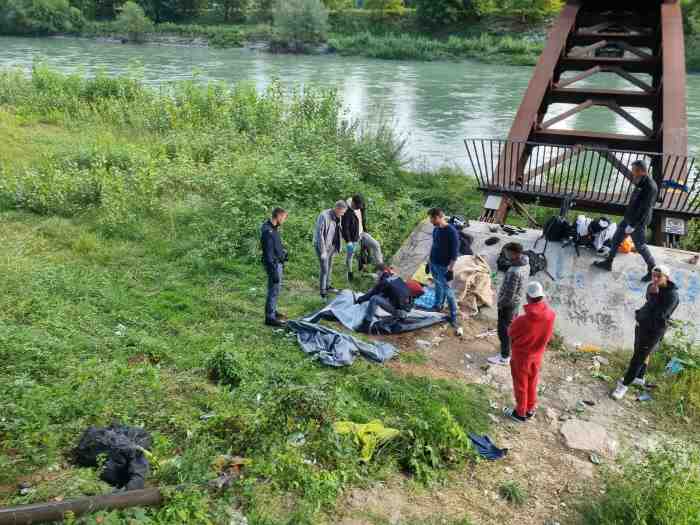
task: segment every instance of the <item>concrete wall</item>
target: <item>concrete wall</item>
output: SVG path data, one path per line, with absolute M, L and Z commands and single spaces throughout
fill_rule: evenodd
M 574 246 L 562 248 L 561 244 L 550 242 L 546 253 L 549 271 L 554 278 L 554 282 L 542 272 L 532 278 L 543 284 L 551 304 L 557 312 L 557 331 L 571 344 L 605 346 L 611 348 L 632 348 L 634 339 L 634 311 L 644 303 L 646 284 L 639 281 L 647 270 L 639 254 L 621 254 L 616 257 L 613 272 L 606 272 L 591 267 L 593 261 L 598 260 L 593 251 L 581 248 L 581 256 L 577 257 Z M 675 315 L 676 319 L 690 321 L 700 327 L 700 267 L 685 263 L 692 253 L 656 247 L 650 247 L 657 262 L 667 264 L 671 269 L 671 278 L 679 287 L 681 303 Z M 472 221 L 467 231 L 475 237 L 474 252 L 485 256 L 495 273 L 497 258 L 504 244 L 511 241 L 519 242 L 530 250 L 542 232 L 530 229 L 524 234 L 509 237 L 500 230 L 493 234 L 489 229 L 492 225 Z M 404 276 L 410 276 L 427 258 L 430 250 L 432 226 L 427 221 L 420 224 L 395 256 L 394 262 Z M 500 237 L 501 243 L 487 247 L 483 241 L 492 236 Z M 499 271 L 494 282 L 495 287 L 500 285 L 503 275 Z M 488 316 L 496 317 L 495 309 L 487 309 L 483 311 Z M 544 249 L 544 240 L 540 240 L 536 252 Z M 700 330 L 695 330 L 695 338 L 700 342 Z

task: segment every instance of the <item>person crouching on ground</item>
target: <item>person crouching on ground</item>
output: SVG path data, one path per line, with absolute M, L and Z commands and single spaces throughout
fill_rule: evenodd
M 348 200 L 349 209 L 343 216 L 341 220 L 342 232 L 342 236 L 346 243 L 346 265 L 348 282 L 353 282 L 353 268 L 352 268 L 355 251 L 366 249 L 371 255 L 376 265 L 382 265 L 384 262 L 380 244 L 367 232 L 366 211 L 364 200 L 361 195 L 357 194 Z
M 644 379 L 649 358 L 662 340 L 666 332 L 670 320 L 679 303 L 679 295 L 677 287 L 669 278 L 669 268 L 663 265 L 657 265 L 652 271 L 652 281 L 648 287 L 644 306 L 635 312 L 636 322 L 634 352 L 626 374 L 611 395 L 614 399 L 619 400 L 623 398 L 631 384 L 642 386 L 645 384 Z
M 397 275 L 394 268 L 386 265 L 380 265 L 380 276 L 376 285 L 367 293 L 357 298 L 356 303 L 360 304 L 370 301 L 359 331 L 369 333 L 378 308 L 380 308 L 395 318 L 404 319 L 413 308 L 415 294 L 401 277 Z
M 453 270 L 459 254 L 460 239 L 457 229 L 448 222 L 442 209 L 433 207 L 428 213 L 431 222 L 434 227 L 432 235 L 432 244 L 429 261 L 429 273 L 433 276 L 435 287 L 435 301 L 432 310 L 441 312 L 446 299 L 449 307 L 449 324 L 457 330 L 459 336 L 462 330 L 457 320 L 457 303 L 454 291 L 449 284 L 454 278 Z
M 288 255 L 282 243 L 278 228 L 287 220 L 288 214 L 283 208 L 275 208 L 270 219 L 264 222 L 261 228 L 262 261 L 268 277 L 267 294 L 265 309 L 265 324 L 269 326 L 280 327 L 285 325 L 277 309 L 277 304 L 282 284 L 283 268 L 288 259 Z
M 512 322 L 508 331 L 512 346 L 512 357 L 510 363 L 514 395 L 516 402 L 515 408 L 506 408 L 503 414 L 518 422 L 524 422 L 534 416 L 537 404 L 537 392 L 540 370 L 545 350 L 553 335 L 556 314 L 546 302 L 543 287 L 539 282 L 530 282 L 527 287 L 527 303 L 524 307 L 525 313 L 515 318 Z
M 509 267 L 499 290 L 497 303 L 498 311 L 498 334 L 501 351 L 499 355 L 488 358 L 488 363 L 506 366 L 510 363 L 511 349 L 511 342 L 508 333 L 508 329 L 521 304 L 530 273 L 529 258 L 523 254 L 523 245 L 513 242 L 504 245 L 504 252 L 510 263 Z
M 337 201 L 333 209 L 329 209 L 324 211 L 318 216 L 314 230 L 313 241 L 316 252 L 319 259 L 320 269 L 320 294 L 322 299 L 327 299 L 328 292 L 335 293 L 338 291 L 330 283 L 332 273 L 333 257 L 340 253 L 341 243 L 341 219 L 346 212 L 348 207 L 345 201 L 341 201 Z

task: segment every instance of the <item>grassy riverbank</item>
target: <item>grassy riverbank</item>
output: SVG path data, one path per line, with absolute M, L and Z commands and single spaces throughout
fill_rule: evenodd
M 284 101 L 279 85 L 259 96 L 252 87 L 177 85 L 172 97 L 157 94 L 128 79 L 65 77 L 39 67 L 30 81 L 13 72 L 0 73 L 0 159 L 0 237 L 3 246 L 0 320 L 0 505 L 15 504 L 110 491 L 90 469 L 73 468 L 68 457 L 84 428 L 117 420 L 146 427 L 155 437 L 156 469 L 148 483 L 163 486 L 204 482 L 216 476 L 215 459 L 224 453 L 246 458 L 245 476 L 220 495 L 197 486 L 175 495 L 159 510 L 112 513 L 109 523 L 138 519 L 139 523 L 223 523 L 232 505 L 241 508 L 252 523 L 331 523 L 339 495 L 350 487 L 404 471 L 419 483 L 433 482 L 455 467 L 467 468 L 475 458 L 465 432 L 487 428 L 488 403 L 482 390 L 453 382 L 398 375 L 378 365 L 361 361 L 345 370 L 326 369 L 304 356 L 293 339 L 263 327 L 264 277 L 257 256 L 258 227 L 272 205 L 284 205 L 292 213 L 283 233 L 291 253 L 282 308 L 294 317 L 321 307 L 315 286 L 316 265 L 310 241 L 313 219 L 321 208 L 355 191 L 364 192 L 370 202 L 372 230 L 391 254 L 424 213 L 438 190 L 426 176 L 403 174 L 399 162 L 400 144 L 386 128 L 364 133 L 339 121 L 342 115 L 333 92 L 307 92 Z M 332 431 L 335 420 L 365 422 L 377 418 L 402 432 L 398 439 L 379 450 L 370 463 L 361 462 L 356 444 Z M 463 178 L 460 192 L 448 192 L 452 202 L 479 202 Z M 22 479 L 32 486 L 28 494 L 19 496 L 15 485 Z M 446 174 L 438 184 L 458 179 Z M 340 267 L 335 282 L 344 281 Z

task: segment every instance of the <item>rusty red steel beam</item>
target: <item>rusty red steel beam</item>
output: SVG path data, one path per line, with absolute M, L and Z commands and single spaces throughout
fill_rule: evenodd
M 665 2 L 661 7 L 663 78 L 662 86 L 663 100 L 663 138 L 663 154 L 687 155 L 688 139 L 686 99 L 686 80 L 685 51 L 681 8 L 679 2 Z
M 546 129 L 582 111 L 595 105 L 593 101 L 589 99 L 568 110 L 563 112 L 555 117 L 543 122 L 536 127 L 539 129 Z
M 578 104 L 592 98 L 594 101 L 615 100 L 621 106 L 638 108 L 653 109 L 658 104 L 659 98 L 658 93 L 651 93 L 643 91 L 627 91 L 623 90 L 563 88 L 554 87 L 547 95 L 549 103 Z
M 623 163 L 612 153 L 607 151 L 599 150 L 593 150 L 605 160 L 616 168 L 627 180 L 631 182 L 633 178 L 631 170 Z
M 560 80 L 552 85 L 556 88 L 562 88 L 573 84 L 601 72 L 602 68 L 599 66 L 595 66 L 574 76 L 566 79 Z
M 644 134 L 647 137 L 651 137 L 654 135 L 654 131 L 640 121 L 636 118 L 614 101 L 611 101 L 605 104 L 611 110 L 618 114 Z
M 573 56 L 577 57 L 581 56 L 585 56 L 592 52 L 605 47 L 610 43 L 604 39 L 584 47 L 575 47 L 569 52 L 569 56 Z

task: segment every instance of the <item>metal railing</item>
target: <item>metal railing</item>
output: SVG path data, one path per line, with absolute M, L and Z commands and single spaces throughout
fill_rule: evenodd
M 686 216 L 700 216 L 700 180 L 694 158 L 681 156 L 576 146 L 563 146 L 530 142 L 517 142 L 493 139 L 469 139 L 465 141 L 469 163 L 482 191 L 511 194 L 525 198 L 559 199 L 572 194 L 577 201 L 613 210 L 627 204 L 633 187 L 630 180 L 632 163 L 642 159 L 650 168 L 650 174 L 659 186 L 659 195 L 655 209 Z

